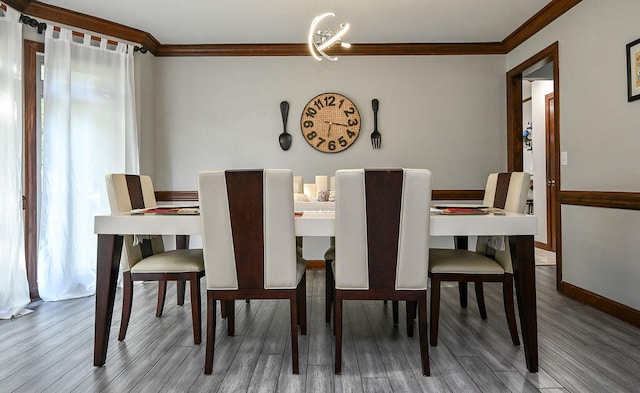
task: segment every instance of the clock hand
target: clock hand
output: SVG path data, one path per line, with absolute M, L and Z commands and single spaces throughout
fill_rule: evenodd
M 331 127 L 333 123 L 332 122 L 328 122 L 329 124 L 329 126 L 327 132 L 327 137 L 330 137 L 330 133 Z
M 337 125 L 346 127 L 350 127 L 346 124 L 338 123 L 329 121 L 325 121 L 325 123 Z

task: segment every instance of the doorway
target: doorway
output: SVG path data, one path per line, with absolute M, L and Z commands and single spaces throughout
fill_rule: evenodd
M 535 238 L 537 247 L 548 251 L 555 252 L 555 221 L 556 213 L 552 202 L 555 197 L 553 158 L 548 156 L 547 152 L 553 151 L 555 143 L 553 61 L 540 68 L 534 70 L 523 75 L 523 170 L 533 175 L 527 201 L 529 214 L 535 214 L 539 220 L 538 231 Z
M 523 82 L 541 70 L 549 74 L 549 90 L 542 95 L 542 115 L 536 120 L 532 118 L 533 152 L 541 164 L 533 170 L 534 179 L 533 190 L 534 214 L 539 217 L 538 232 L 536 236 L 536 247 L 556 253 L 557 286 L 561 281 L 561 256 L 560 213 L 558 197 L 560 186 L 559 117 L 559 68 L 558 43 L 556 42 L 508 72 L 507 77 L 507 127 L 508 167 L 509 171 L 532 171 L 525 166 L 526 152 L 528 147 L 524 132 L 528 127 L 523 109 Z

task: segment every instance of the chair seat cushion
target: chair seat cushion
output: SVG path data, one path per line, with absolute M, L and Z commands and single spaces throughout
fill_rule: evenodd
M 469 274 L 504 274 L 505 272 L 502 266 L 491 258 L 484 256 L 473 251 L 454 249 L 430 249 L 429 254 L 429 273 L 446 273 Z
M 131 269 L 131 273 L 171 273 L 194 272 L 199 272 L 204 270 L 203 254 L 202 249 L 179 249 L 156 254 L 143 259 L 134 265 Z

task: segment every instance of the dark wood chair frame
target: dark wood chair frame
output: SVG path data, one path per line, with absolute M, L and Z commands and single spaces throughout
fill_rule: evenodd
M 201 343 L 201 301 L 200 278 L 204 277 L 205 271 L 199 272 L 165 273 L 139 273 L 123 272 L 123 305 L 122 316 L 118 340 L 122 341 L 125 339 L 131 314 L 133 295 L 133 281 L 159 281 L 158 300 L 156 311 L 156 316 L 161 317 L 165 299 L 167 281 L 175 281 L 184 283 L 188 280 L 190 287 L 193 329 L 194 337 L 194 342 L 196 345 Z M 182 297 L 184 305 L 184 292 Z
M 221 300 L 221 307 L 225 308 L 227 320 L 227 334 L 232 337 L 235 333 L 235 300 L 264 299 L 289 299 L 290 305 L 291 331 L 292 358 L 293 374 L 299 374 L 297 325 L 301 327 L 301 335 L 307 335 L 306 310 L 306 272 L 295 289 L 250 289 L 228 290 L 207 290 L 207 342 L 205 358 L 205 374 L 211 374 L 213 369 L 216 322 L 216 300 Z
M 503 299 L 505 312 L 511 338 L 514 345 L 520 345 L 515 316 L 513 296 L 513 274 L 509 273 L 501 274 L 470 274 L 448 273 L 430 273 L 431 280 L 430 321 L 430 342 L 431 346 L 437 346 L 437 342 L 439 321 L 440 297 L 440 283 L 444 281 L 474 282 L 479 311 L 482 319 L 486 320 L 487 316 L 483 293 L 483 282 L 502 282 L 503 286 Z
M 400 290 L 345 290 L 335 289 L 334 294 L 334 318 L 335 340 L 336 349 L 335 352 L 335 374 L 341 374 L 342 345 L 342 312 L 344 300 L 391 300 L 395 302 L 402 300 L 407 301 L 407 333 L 409 337 L 413 337 L 413 321 L 415 318 L 415 311 L 417 305 L 419 323 L 418 327 L 421 357 L 422 374 L 429 377 L 430 373 L 429 354 L 427 340 L 427 311 L 426 302 L 427 290 L 408 290 L 404 291 Z

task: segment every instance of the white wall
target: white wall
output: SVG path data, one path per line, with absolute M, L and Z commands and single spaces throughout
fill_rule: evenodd
M 483 189 L 488 173 L 506 169 L 505 56 L 489 56 L 343 57 L 337 62 L 318 62 L 309 57 L 199 57 L 154 59 L 155 129 L 143 131 L 155 136 L 154 182 L 157 190 L 196 190 L 195 179 L 199 171 L 216 168 L 288 167 L 311 182 L 315 175 L 330 175 L 340 168 L 357 167 L 425 167 L 434 171 L 433 186 L 437 189 Z M 362 127 L 360 138 L 347 150 L 337 154 L 320 153 L 311 148 L 302 138 L 299 124 L 302 107 L 317 94 L 332 91 L 342 93 L 353 100 L 361 111 Z M 288 131 L 294 136 L 291 149 L 285 152 L 279 147 L 278 136 L 282 131 L 279 102 L 289 100 L 290 108 Z M 372 98 L 380 100 L 379 129 L 383 136 L 383 148 L 372 150 L 369 137 L 373 129 Z
M 154 81 L 155 71 L 155 60 L 153 56 L 138 53 L 134 55 L 135 65 L 136 107 L 138 123 L 140 161 L 140 173 L 155 178 L 155 120 L 155 85 Z
M 640 37 L 637 20 L 640 10 L 640 2 L 636 0 L 584 0 L 522 45 L 507 55 L 507 69 L 513 68 L 554 42 L 559 41 L 560 97 L 560 150 L 568 152 L 568 166 L 561 166 L 561 190 L 624 191 L 640 191 L 640 133 L 637 126 L 640 113 L 640 101 L 628 103 L 626 89 L 626 44 Z M 562 211 L 563 279 L 567 282 L 631 307 L 640 308 L 640 297 L 636 283 L 639 276 L 637 268 L 638 243 L 637 238 L 640 216 L 634 212 L 611 209 L 563 206 Z M 635 232 L 635 239 L 629 237 Z

